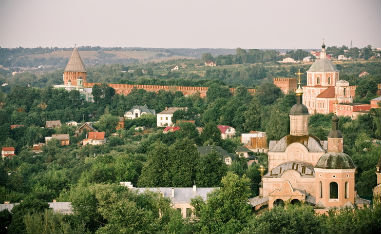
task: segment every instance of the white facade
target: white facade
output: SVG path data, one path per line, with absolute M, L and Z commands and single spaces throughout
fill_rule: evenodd
M 105 143 L 106 143 L 106 139 L 101 140 L 95 139 L 84 139 L 83 141 L 83 145 L 88 145 L 86 144 L 95 145 L 101 145 Z
M 241 136 L 241 143 L 247 145 L 245 144 L 250 144 L 251 140 L 251 138 L 257 138 L 266 137 L 266 133 L 264 132 L 256 132 L 254 133 L 242 133 Z
M 163 111 L 157 114 L 157 127 L 163 127 L 172 126 L 175 124 L 172 122 L 173 114 L 178 110 L 185 110 L 188 108 L 184 107 L 169 107 L 171 108 L 167 108 Z
M 172 120 L 173 114 L 159 114 L 161 113 L 157 114 L 157 127 L 162 127 L 171 126 L 173 125 Z
M 155 110 L 151 109 L 147 109 L 149 108 L 145 105 L 143 106 L 135 106 L 131 109 L 129 111 L 125 112 L 124 117 L 127 119 L 131 119 L 140 118 L 142 115 L 149 114 L 155 115 Z

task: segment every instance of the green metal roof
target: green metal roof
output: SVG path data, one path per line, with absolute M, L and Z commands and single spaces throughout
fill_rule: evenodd
M 347 154 L 343 153 L 335 153 L 331 152 L 325 154 L 321 156 L 315 167 L 315 168 L 332 169 L 354 169 L 356 168 L 351 158 Z

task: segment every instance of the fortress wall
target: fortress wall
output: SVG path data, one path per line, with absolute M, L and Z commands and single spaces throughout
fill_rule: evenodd
M 159 92 L 160 90 L 176 92 L 176 91 L 180 91 L 181 92 L 186 96 L 197 94 L 202 98 L 206 97 L 206 94 L 208 90 L 208 87 L 204 87 L 184 86 L 173 86 L 151 85 L 141 85 L 121 84 L 107 84 L 114 89 L 115 89 L 116 94 L 124 95 L 128 95 L 134 88 L 139 89 L 143 89 L 149 92 Z M 84 83 L 84 87 L 88 87 L 90 88 L 94 86 L 95 85 L 101 85 L 101 83 L 86 83 L 88 82 Z M 249 94 L 254 94 L 256 90 L 254 89 L 248 89 Z M 234 88 L 230 88 L 230 93 L 234 94 L 236 89 Z

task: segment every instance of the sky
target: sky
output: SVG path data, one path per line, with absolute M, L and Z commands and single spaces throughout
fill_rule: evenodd
M 328 46 L 350 45 L 351 41 L 355 47 L 373 46 L 381 48 L 381 0 L 214 0 L 0 0 L 0 47 L 64 47 L 83 46 L 122 47 L 179 48 L 223 48 L 296 49 L 319 48 L 323 39 Z

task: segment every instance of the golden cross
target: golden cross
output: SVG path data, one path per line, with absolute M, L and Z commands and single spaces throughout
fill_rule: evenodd
M 298 83 L 300 86 L 301 82 L 301 77 L 300 77 L 303 73 L 300 72 L 300 70 L 299 68 L 297 73 L 294 74 L 298 76 Z

